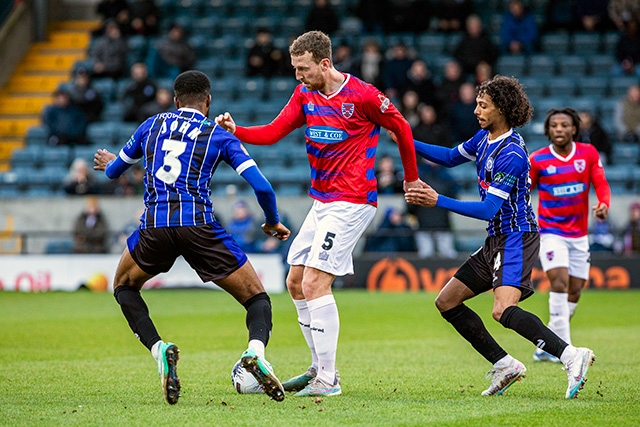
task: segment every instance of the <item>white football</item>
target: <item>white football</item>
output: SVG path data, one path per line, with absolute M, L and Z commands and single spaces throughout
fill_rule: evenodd
M 242 365 L 240 360 L 238 360 L 233 367 L 231 374 L 231 380 L 234 387 L 239 394 L 259 394 L 264 393 L 262 386 L 258 382 L 253 375 L 246 370 Z

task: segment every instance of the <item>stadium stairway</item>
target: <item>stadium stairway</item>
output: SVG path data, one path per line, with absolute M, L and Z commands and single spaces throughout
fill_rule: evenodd
M 0 171 L 9 170 L 11 154 L 14 150 L 24 147 L 26 133 L 29 128 L 40 124 L 40 117 L 43 107 L 51 101 L 51 94 L 61 83 L 69 80 L 75 62 L 85 59 L 91 38 L 91 31 L 99 26 L 99 21 L 60 21 L 51 24 L 46 41 L 33 43 L 7 83 L 0 91 Z

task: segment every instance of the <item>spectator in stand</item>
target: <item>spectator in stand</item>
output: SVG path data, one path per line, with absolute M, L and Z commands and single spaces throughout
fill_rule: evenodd
M 631 204 L 629 212 L 629 219 L 624 232 L 624 254 L 631 254 L 635 255 L 640 254 L 640 202 L 635 202 Z
M 105 34 L 97 39 L 94 47 L 90 49 L 89 56 L 93 63 L 91 73 L 92 77 L 107 77 L 116 79 L 121 77 L 125 74 L 128 49 L 127 44 L 122 35 L 121 29 L 115 21 L 110 20 L 105 23 Z
M 617 103 L 614 114 L 614 124 L 618 139 L 624 142 L 632 142 L 636 143 L 640 142 L 640 86 L 636 84 L 629 86 L 627 91 L 627 95 Z
M 389 0 L 386 16 L 387 20 L 387 24 L 386 28 L 389 33 L 411 33 L 418 34 L 428 30 L 430 25 L 433 8 L 429 0 L 414 0 L 410 1 L 404 0 Z
M 609 0 L 576 0 L 576 13 L 582 30 L 590 32 L 595 31 L 602 33 L 615 29 L 615 26 L 609 17 L 608 8 Z
M 476 103 L 476 93 L 474 84 L 466 82 L 461 85 L 459 91 L 459 99 L 453 105 L 450 112 L 450 128 L 454 142 L 459 143 L 466 141 L 474 135 L 479 130 L 478 120 L 475 113 Z
M 400 104 L 398 108 L 400 112 L 405 118 L 409 124 L 412 128 L 417 125 L 420 121 L 420 117 L 418 109 L 420 102 L 419 96 L 416 91 L 410 90 L 406 90 L 402 96 Z
M 107 222 L 100 208 L 98 199 L 95 197 L 89 197 L 86 202 L 86 206 L 79 216 L 75 220 L 73 231 L 74 244 L 73 253 L 90 254 L 101 254 L 109 252 L 109 231 Z
M 358 77 L 384 91 L 383 80 L 383 76 L 385 65 L 385 58 L 378 43 L 375 39 L 371 38 L 366 40 L 363 46 L 363 51 L 359 59 L 354 66 L 354 74 Z
M 482 60 L 476 67 L 474 77 L 475 75 L 475 85 L 479 85 L 493 78 L 494 74 L 492 66 Z
M 484 30 L 482 21 L 478 15 L 473 14 L 468 16 L 465 22 L 465 30 L 461 39 L 454 50 L 454 57 L 461 64 L 464 73 L 471 75 L 475 73 L 477 65 L 481 62 L 486 62 L 493 68 L 498 57 L 498 49 L 493 42 L 490 36 Z
M 590 252 L 600 251 L 601 252 L 614 252 L 615 248 L 616 239 L 615 235 L 607 218 L 598 218 L 596 217 L 589 233 L 589 238 Z
M 437 31 L 447 33 L 456 33 L 462 30 L 463 24 L 468 16 L 473 12 L 473 0 L 436 0 L 434 7 L 436 11 Z
M 76 71 L 73 81 L 67 88 L 70 97 L 71 103 L 75 105 L 84 112 L 88 123 L 98 121 L 104 106 L 101 94 L 95 89 L 91 85 L 90 77 L 86 71 L 87 70 L 81 68 Z
M 514 55 L 523 54 L 528 55 L 534 53 L 538 39 L 538 28 L 534 14 L 528 11 L 521 0 L 510 0 L 508 6 L 508 11 L 503 14 L 500 31 L 502 47 L 503 52 Z
M 334 67 L 338 70 L 345 73 L 354 74 L 355 60 L 352 54 L 352 50 L 349 44 L 344 42 L 338 46 L 334 49 L 333 56 Z
M 397 102 L 402 94 L 409 86 L 409 82 L 408 73 L 414 60 L 410 55 L 408 47 L 402 42 L 398 42 L 390 49 L 390 58 L 386 63 L 384 68 L 383 79 L 384 93 L 390 98 L 392 102 Z
M 603 163 L 609 165 L 613 164 L 612 147 L 610 139 L 608 134 L 601 126 L 593 114 L 589 111 L 582 111 L 579 113 L 580 123 L 580 142 L 589 143 L 594 146 L 599 153 Z
M 414 217 L 418 225 L 415 236 L 419 258 L 426 258 L 436 256 L 447 258 L 455 258 L 458 254 L 455 247 L 455 239 L 450 220 L 450 211 L 439 207 L 431 208 L 407 203 L 407 213 Z M 433 162 L 423 159 L 419 164 L 419 175 L 421 180 L 427 183 L 442 195 L 453 198 L 457 197 L 459 188 L 447 169 Z
M 195 64 L 197 58 L 195 50 L 187 40 L 185 28 L 180 23 L 173 23 L 170 27 L 168 33 L 160 38 L 149 50 L 147 61 L 148 73 L 153 78 L 162 78 L 175 79 L 180 73 L 189 69 Z
M 256 232 L 259 226 L 254 219 L 247 203 L 243 200 L 237 200 L 232 207 L 232 216 L 230 220 L 226 225 L 227 232 L 234 236 L 234 238 L 241 249 L 247 253 L 255 252 Z
M 640 3 L 636 0 L 609 0 L 608 5 L 608 11 L 610 19 L 612 20 L 619 31 L 624 31 L 626 22 L 633 20 L 640 21 Z
M 451 60 L 446 62 L 444 69 L 444 74 L 442 80 L 436 85 L 437 107 L 439 108 L 438 115 L 443 119 L 448 120 L 449 112 L 453 105 L 458 99 L 459 90 L 461 85 L 466 81 L 465 77 L 462 72 L 462 68 L 456 60 Z
M 640 20 L 630 20 L 625 23 L 623 32 L 621 32 L 615 49 L 615 54 L 617 63 L 614 67 L 613 72 L 615 76 L 630 75 L 634 75 L 640 77 Z
M 58 89 L 53 94 L 53 103 L 46 106 L 43 111 L 42 120 L 49 130 L 49 134 L 48 145 L 73 145 L 86 143 L 85 134 L 87 122 L 86 116 L 82 110 L 71 102 L 70 94 L 64 89 Z
M 449 129 L 438 122 L 437 114 L 436 110 L 433 106 L 425 104 L 420 104 L 418 108 L 420 117 L 420 121 L 416 126 L 412 128 L 414 139 L 430 144 L 446 147 L 451 147 L 453 142 Z
M 401 194 L 403 191 L 403 181 L 402 174 L 396 169 L 393 158 L 388 155 L 383 155 L 378 160 L 378 164 L 376 168 L 375 173 L 378 185 L 378 193 L 382 195 L 397 194 Z
M 389 252 L 393 253 L 400 252 L 416 252 L 417 248 L 413 232 L 404 215 L 400 209 L 393 207 L 386 209 L 384 217 L 380 225 L 374 233 L 366 239 L 365 252 Z
M 273 41 L 273 34 L 266 28 L 262 27 L 257 29 L 252 46 L 247 53 L 246 70 L 246 75 L 250 77 L 257 76 L 270 77 L 282 74 L 284 68 L 283 64 L 287 57 L 282 50 L 274 46 Z
M 103 24 L 99 30 L 94 31 L 94 36 L 102 35 L 106 29 L 106 23 L 110 21 L 115 21 L 123 33 L 126 34 L 130 19 L 130 10 L 127 0 L 101 0 L 96 7 L 96 14 L 101 16 Z
M 573 32 L 578 28 L 578 19 L 576 7 L 576 0 L 550 0 L 547 4 L 545 11 L 543 30 L 546 32 L 566 31 Z
M 73 195 L 81 195 L 98 194 L 98 184 L 87 161 L 81 158 L 76 158 L 71 165 L 68 173 L 63 181 L 63 187 L 66 194 Z
M 159 12 L 158 8 L 153 0 L 130 0 L 130 33 L 145 36 L 153 36 L 158 35 L 159 29 Z
M 149 78 L 146 64 L 139 62 L 131 65 L 131 80 L 127 85 L 122 99 L 125 105 L 126 110 L 124 120 L 130 122 L 138 122 L 138 113 L 143 105 L 154 100 L 156 96 L 157 87 L 154 81 Z
M 166 88 L 159 88 L 157 92 L 154 100 L 144 104 L 137 112 L 137 120 L 140 124 L 149 117 L 162 112 L 168 112 L 174 110 L 173 94 L 172 91 Z
M 409 80 L 408 89 L 414 91 L 418 94 L 420 102 L 432 105 L 437 104 L 436 89 L 435 83 L 432 78 L 432 74 L 424 60 L 417 59 L 412 63 L 407 75 Z
M 316 30 L 321 31 L 330 36 L 335 34 L 334 33 L 339 29 L 340 23 L 339 17 L 329 0 L 314 0 L 314 4 L 308 12 L 305 21 L 305 31 L 309 31 Z

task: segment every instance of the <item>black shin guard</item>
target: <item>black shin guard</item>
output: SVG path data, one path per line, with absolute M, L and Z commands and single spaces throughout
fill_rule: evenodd
M 246 320 L 246 325 L 249 331 L 249 340 L 257 339 L 267 345 L 269 340 L 272 328 L 272 310 L 270 298 L 264 291 L 252 297 L 243 304 L 243 305 L 247 311 Z
M 494 364 L 507 355 L 506 351 L 500 347 L 487 330 L 480 317 L 472 310 L 463 304 L 462 304 L 451 309 L 441 313 L 442 317 L 450 323 L 462 337 L 466 339 L 473 347 L 477 351 L 486 359 L 491 363 Z
M 140 294 L 139 290 L 129 286 L 118 286 L 114 291 L 114 297 L 119 304 L 124 315 L 131 329 L 141 342 L 150 350 L 153 345 L 161 339 L 149 315 L 149 311 L 147 306 Z
M 535 315 L 529 312 L 523 310 L 517 306 L 509 306 L 503 313 L 500 319 L 500 323 L 505 327 L 513 330 L 523 337 L 529 340 L 539 348 L 559 358 L 568 344 L 561 339 L 552 331 Z

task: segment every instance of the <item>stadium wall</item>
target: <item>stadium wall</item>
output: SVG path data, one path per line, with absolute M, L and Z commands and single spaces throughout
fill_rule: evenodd
M 33 38 L 34 15 L 31 9 L 31 2 L 27 1 L 16 5 L 11 12 L 7 14 L 7 19 L 0 25 L 0 64 L 4 64 L 0 68 L 0 87 L 4 86 L 18 64 L 26 53 Z

